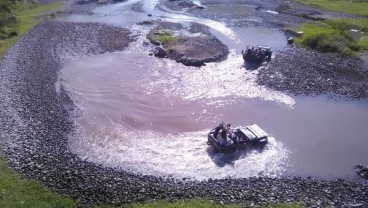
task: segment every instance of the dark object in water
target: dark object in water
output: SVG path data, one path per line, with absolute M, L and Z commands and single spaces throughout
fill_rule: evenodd
M 270 47 L 258 45 L 259 46 L 248 46 L 246 50 L 247 51 L 242 51 L 242 53 L 244 61 L 249 62 L 260 64 L 264 61 L 270 61 L 271 59 L 272 52 Z
M 294 43 L 294 38 L 293 37 L 289 37 L 287 40 L 288 44 L 290 45 Z
M 217 127 L 211 130 L 208 136 L 208 144 L 213 146 L 216 152 L 223 153 L 229 153 L 233 152 L 238 149 L 246 149 L 252 147 L 260 147 L 261 149 L 267 144 L 268 140 L 268 134 L 256 124 L 251 124 L 253 125 L 243 126 L 237 127 L 233 129 L 232 134 L 227 136 L 228 137 L 226 142 L 222 143 L 216 138 L 218 133 Z M 226 129 L 222 129 L 223 132 Z
M 167 52 L 161 47 L 155 47 L 155 48 L 153 52 L 154 56 L 160 58 L 165 58 L 167 56 Z
M 355 168 L 356 173 L 363 178 L 368 179 L 368 167 L 364 165 L 360 164 L 358 165 L 356 165 Z

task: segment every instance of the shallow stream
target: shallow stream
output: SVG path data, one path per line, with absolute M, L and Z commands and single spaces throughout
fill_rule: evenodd
M 136 0 L 96 8 L 94 16 L 66 16 L 60 21 L 99 22 L 128 28 L 140 36 L 126 51 L 88 57 L 66 63 L 60 73 L 58 87 L 62 86 L 66 89 L 78 108 L 78 116 L 74 117 L 76 132 L 69 138 L 69 146 L 72 151 L 86 160 L 142 174 L 151 174 L 170 177 L 198 179 L 235 177 L 266 176 L 274 177 L 291 175 L 320 177 L 329 179 L 338 177 L 354 178 L 353 165 L 360 163 L 367 164 L 368 128 L 368 101 L 343 101 L 322 96 L 318 97 L 291 97 L 281 92 L 270 90 L 256 83 L 257 70 L 246 70 L 240 53 L 243 46 L 250 44 L 260 44 L 272 46 L 276 51 L 286 49 L 286 37 L 279 31 L 272 28 L 257 27 L 247 28 L 230 28 L 224 23 L 196 17 L 192 17 L 188 14 L 157 9 L 158 1 L 149 0 L 141 1 Z M 144 37 L 150 27 L 135 24 L 151 18 L 159 18 L 163 20 L 188 24 L 195 22 L 207 25 L 216 36 L 230 48 L 228 59 L 220 63 L 211 63 L 202 68 L 188 67 L 171 60 L 154 58 L 148 55 L 149 47 L 144 46 Z M 222 121 L 229 122 L 234 126 L 257 123 L 271 135 L 270 141 L 264 151 L 237 152 L 229 155 L 217 154 L 206 143 L 208 131 Z M 140 4 L 143 12 L 131 12 L 131 5 Z M 215 7 L 210 11 L 217 11 Z M 238 13 L 239 8 L 234 7 Z

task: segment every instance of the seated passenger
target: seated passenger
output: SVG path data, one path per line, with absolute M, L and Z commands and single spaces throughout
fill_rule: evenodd
M 237 137 L 234 133 L 233 129 L 231 128 L 231 124 L 227 124 L 226 127 L 226 132 L 229 138 L 235 143 L 237 139 Z
M 222 129 L 220 134 L 218 135 L 217 139 L 221 146 L 222 145 L 229 145 L 233 144 L 233 141 L 228 139 L 227 134 L 227 133 L 226 129 Z
M 213 137 L 214 136 L 215 139 L 216 137 L 216 140 L 221 129 L 224 129 L 224 122 L 223 122 L 217 126 L 215 130 Z

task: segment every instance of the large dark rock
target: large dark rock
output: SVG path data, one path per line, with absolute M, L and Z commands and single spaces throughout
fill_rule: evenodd
M 196 37 L 191 37 L 181 36 L 178 40 L 174 45 L 170 47 L 170 52 L 167 56 L 188 66 L 203 66 L 207 62 L 218 62 L 223 60 L 227 57 L 228 53 L 228 49 L 226 45 L 225 45 L 216 38 L 217 37 L 204 35 Z
M 162 22 L 154 29 L 150 31 L 147 37 L 152 44 L 156 44 L 159 40 L 166 40 L 162 42 L 162 48 L 156 47 L 154 53 L 156 57 L 167 57 L 188 66 L 195 66 L 199 67 L 204 65 L 209 62 L 219 62 L 225 60 L 228 54 L 228 47 L 225 45 L 214 36 L 208 32 L 208 27 L 198 24 L 193 24 L 191 28 L 187 29 L 188 33 L 200 33 L 201 35 L 194 36 L 180 35 L 182 34 L 176 35 L 176 31 L 180 31 L 184 29 L 181 25 Z
M 154 56 L 159 58 L 163 58 L 167 56 L 167 52 L 161 47 L 156 47 L 154 51 L 153 52 Z
M 200 67 L 205 65 L 204 61 L 203 60 L 193 59 L 189 58 L 184 56 L 184 57 L 181 58 L 176 60 L 178 62 L 180 62 L 187 66 L 193 66 Z
M 358 165 L 356 165 L 355 168 L 356 173 L 363 178 L 368 179 L 368 167 L 364 165 L 360 164 Z
M 176 11 L 180 11 L 189 9 L 196 10 L 201 10 L 205 8 L 196 4 L 192 1 L 182 0 L 170 0 L 164 3 L 164 5 L 170 9 Z

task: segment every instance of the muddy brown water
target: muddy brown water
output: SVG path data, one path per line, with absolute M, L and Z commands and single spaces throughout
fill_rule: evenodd
M 328 179 L 335 178 L 354 178 L 353 165 L 360 163 L 367 163 L 368 130 L 367 125 L 368 106 L 366 101 L 344 101 L 323 97 L 290 97 L 278 92 L 274 92 L 250 82 L 255 80 L 254 71 L 247 71 L 241 67 L 229 73 L 224 64 L 214 64 L 203 69 L 187 67 L 169 60 L 156 59 L 145 54 L 135 52 L 107 54 L 86 58 L 66 64 L 60 75 L 60 82 L 70 94 L 80 111 L 75 120 L 77 131 L 69 140 L 70 149 L 86 160 L 143 174 L 151 174 L 174 177 L 199 179 L 233 177 L 246 177 L 262 175 L 275 177 L 289 175 L 310 176 Z M 231 122 L 233 126 L 257 123 L 272 136 L 269 143 L 264 151 L 237 152 L 231 155 L 217 154 L 206 143 L 207 132 L 221 121 Z M 227 62 L 239 65 L 242 60 L 234 59 Z
M 266 176 L 276 177 L 285 176 L 309 176 L 327 179 L 342 178 L 357 178 L 352 168 L 358 163 L 368 164 L 368 127 L 368 101 L 345 101 L 325 96 L 315 97 L 291 97 L 281 92 L 274 91 L 258 85 L 256 81 L 258 70 L 246 70 L 240 52 L 248 44 L 260 44 L 272 46 L 275 52 L 286 48 L 286 38 L 281 32 L 272 28 L 253 27 L 247 28 L 230 28 L 224 23 L 208 19 L 193 17 L 185 13 L 157 9 L 158 0 L 132 0 L 121 3 L 108 5 L 97 8 L 92 15 L 75 15 L 62 17 L 59 21 L 84 22 L 98 22 L 131 29 L 137 36 L 137 41 L 132 43 L 126 51 L 88 57 L 66 63 L 60 73 L 57 88 L 64 87 L 76 104 L 78 111 L 72 113 L 76 129 L 69 139 L 69 148 L 80 157 L 89 161 L 141 174 L 157 175 L 165 177 L 188 178 L 201 180 L 211 178 Z M 150 48 L 145 46 L 145 35 L 151 27 L 135 25 L 140 21 L 158 19 L 171 22 L 177 22 L 187 25 L 193 22 L 204 24 L 211 28 L 211 32 L 230 48 L 228 59 L 220 63 L 212 63 L 200 68 L 186 67 L 168 59 L 157 59 L 148 55 Z M 233 126 L 257 123 L 270 135 L 269 143 L 262 153 L 256 150 L 238 151 L 229 155 L 219 154 L 206 144 L 207 132 L 221 121 L 230 122 Z M 243 8 L 247 11 L 254 9 L 245 5 L 246 8 L 226 6 L 226 12 L 241 12 Z M 205 5 L 208 13 L 223 9 L 224 5 Z M 131 12 L 131 5 L 141 2 L 143 12 Z

